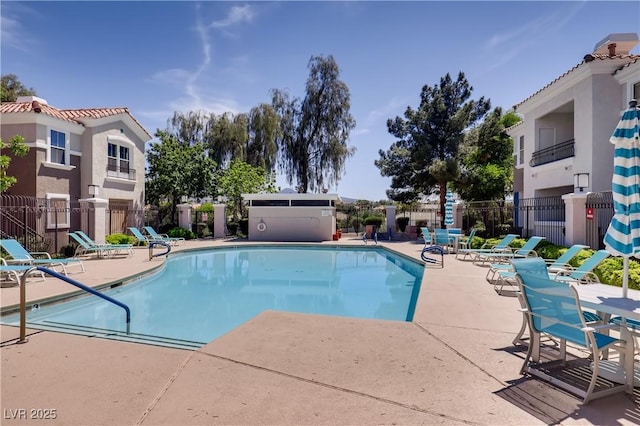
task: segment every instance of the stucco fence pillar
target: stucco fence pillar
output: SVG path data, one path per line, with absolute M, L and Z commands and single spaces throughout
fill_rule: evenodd
M 106 235 L 106 212 L 109 200 L 98 198 L 79 199 L 81 211 L 87 211 L 86 215 L 83 214 L 81 218 L 81 227 L 97 244 L 104 244 Z
M 393 238 L 394 232 L 395 234 L 396 224 L 396 206 L 385 206 L 386 212 L 386 219 L 387 227 L 386 231 L 387 231 L 389 235 L 388 236 L 389 239 Z
M 587 194 L 581 194 L 572 193 L 561 196 L 565 204 L 565 245 L 570 246 L 574 244 L 586 244 L 586 206 Z
M 191 209 L 192 209 L 191 204 L 184 203 L 177 205 L 178 215 L 178 227 L 191 231 L 192 229 L 192 223 L 191 216 L 192 218 Z
M 221 203 L 219 204 L 214 204 L 214 221 L 213 238 L 223 238 L 227 235 L 225 234 L 226 222 L 226 205 Z

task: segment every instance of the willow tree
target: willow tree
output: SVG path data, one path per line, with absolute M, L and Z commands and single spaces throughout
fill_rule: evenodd
M 388 151 L 379 150 L 379 158 L 375 163 L 382 175 L 392 177 L 391 187 L 386 193 L 392 200 L 406 203 L 416 200 L 421 196 L 439 192 L 441 212 L 444 212 L 446 190 L 448 183 L 458 178 L 459 174 L 458 160 L 459 148 L 463 141 L 465 130 L 482 118 L 490 108 L 490 101 L 482 97 L 476 101 L 470 99 L 473 89 L 465 77 L 464 73 L 460 72 L 455 82 L 447 72 L 436 86 L 423 85 L 420 97 L 420 103 L 417 109 L 407 107 L 403 118 L 398 116 L 387 121 L 388 132 L 397 138 Z M 440 224 L 444 228 L 444 213 Z
M 262 104 L 251 109 L 248 115 L 248 133 L 249 131 L 248 145 L 246 149 L 246 162 L 255 167 L 260 167 L 269 173 L 275 171 L 276 165 L 278 148 L 277 141 L 279 133 L 279 121 L 277 113 L 271 105 L 267 104 Z
M 306 94 L 304 99 L 292 98 L 287 92 L 277 89 L 272 90 L 272 105 L 278 113 L 280 122 L 280 133 L 278 137 L 280 167 L 285 173 L 287 181 L 290 185 L 297 181 L 298 192 L 319 191 L 326 187 L 336 185 L 344 173 L 346 159 L 354 153 L 356 148 L 347 145 L 351 129 L 355 128 L 355 121 L 350 112 L 350 93 L 348 87 L 339 77 L 339 67 L 330 54 L 328 57 L 314 56 L 308 61 L 309 76 L 306 82 Z

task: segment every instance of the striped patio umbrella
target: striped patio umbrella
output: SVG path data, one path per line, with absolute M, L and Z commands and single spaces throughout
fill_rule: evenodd
M 453 195 L 450 191 L 447 191 L 446 195 L 445 210 L 445 220 L 444 222 L 446 226 L 449 226 L 454 224 L 453 210 L 453 204 L 454 200 Z
M 609 141 L 615 145 L 614 152 L 614 166 L 612 186 L 612 193 L 614 204 L 614 215 L 605 234 L 604 241 L 606 249 L 614 255 L 623 257 L 623 297 L 627 297 L 629 273 L 629 260 L 631 256 L 640 257 L 640 113 L 636 99 L 629 102 L 629 108 L 622 113 L 622 118 Z

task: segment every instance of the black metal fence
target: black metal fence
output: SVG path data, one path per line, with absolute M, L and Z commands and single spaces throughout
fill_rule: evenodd
M 605 249 L 603 239 L 609 224 L 614 214 L 613 196 L 611 191 L 604 192 L 588 193 L 586 203 L 586 244 L 595 249 Z
M 67 203 L 62 207 L 50 202 L 50 200 L 24 196 L 18 196 L 2 194 L 0 198 L 0 237 L 17 239 L 29 252 L 40 252 L 59 253 L 66 246 L 70 244 L 68 233 L 79 229 L 90 235 L 95 227 L 94 221 L 95 215 L 94 208 L 90 205 L 81 206 L 78 201 Z M 105 212 L 105 231 L 107 235 L 117 233 L 126 233 L 129 226 L 138 226 L 148 225 L 157 227 L 159 223 L 157 210 L 150 209 L 136 210 L 126 208 L 122 205 L 115 208 L 108 208 Z

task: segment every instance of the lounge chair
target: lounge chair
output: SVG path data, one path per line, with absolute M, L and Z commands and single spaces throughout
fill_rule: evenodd
M 0 287 L 14 286 L 19 285 L 21 280 L 21 276 L 34 266 L 28 265 L 8 265 L 4 258 L 0 258 Z M 39 275 L 44 282 L 45 276 L 43 272 L 36 270 L 32 273 Z
M 627 342 L 610 336 L 601 330 L 607 328 L 613 328 L 611 324 L 595 326 L 587 324 L 582 314 L 581 306 L 577 291 L 573 286 L 561 283 L 540 275 L 528 274 L 518 272 L 517 279 L 526 308 L 526 313 L 531 336 L 531 341 L 520 374 L 528 374 L 542 379 L 583 398 L 583 404 L 587 404 L 593 399 L 619 392 L 623 392 L 627 389 L 625 385 L 595 387 L 600 373 L 601 356 L 606 354 L 607 349 L 615 349 L 622 354 L 627 352 Z M 567 369 L 566 344 L 568 342 L 591 354 L 587 360 L 591 365 L 591 376 L 586 390 L 577 384 L 574 374 L 552 374 L 555 368 Z M 544 333 L 559 341 L 558 355 L 559 361 L 539 362 L 540 336 Z
M 170 237 L 166 234 L 158 234 L 155 229 L 150 226 L 144 226 L 143 228 L 148 235 L 151 241 L 161 241 L 168 242 L 175 245 L 180 241 L 185 241 L 185 238 L 179 237 Z
M 574 270 L 561 270 L 557 272 L 553 278 L 557 281 L 568 283 L 573 282 L 583 284 L 596 283 L 600 283 L 598 276 L 593 272 L 598 265 L 608 257 L 611 255 L 607 250 L 598 250 Z
M 95 253 L 97 257 L 110 257 L 117 254 L 123 250 L 127 250 L 127 254 L 132 257 L 133 253 L 132 245 L 125 245 L 128 247 L 123 247 L 120 245 L 103 244 L 97 245 L 91 245 L 83 238 L 78 235 L 74 232 L 67 234 L 79 244 L 76 248 L 75 256 L 80 256 Z
M 569 262 L 582 250 L 587 248 L 590 246 L 579 244 L 575 244 L 569 248 L 560 256 L 556 259 L 544 259 L 547 267 L 547 272 L 551 277 L 561 270 L 571 270 L 575 269 Z M 495 285 L 500 280 L 513 281 L 513 285 L 515 285 L 515 272 L 513 268 L 513 264 L 511 262 L 507 264 L 492 264 L 486 278 L 488 282 Z
M 463 257 L 459 260 L 465 260 L 468 255 L 473 259 L 479 253 L 496 253 L 500 252 L 511 251 L 509 244 L 519 235 L 513 234 L 508 234 L 495 245 L 491 246 L 486 243 L 479 249 L 467 249 L 459 250 L 456 254 L 456 259 L 458 259 L 458 255 L 463 254 Z
M 431 237 L 431 233 L 427 227 L 421 227 L 422 236 L 425 244 L 424 245 L 423 249 L 431 245 L 433 245 L 433 241 Z
M 4 239 L 0 241 L 0 245 L 8 254 L 10 258 L 5 259 L 8 265 L 20 265 L 43 266 L 47 266 L 51 268 L 60 267 L 64 275 L 68 275 L 67 271 L 67 267 L 72 266 L 79 266 L 82 272 L 86 272 L 84 266 L 81 260 L 75 258 L 53 259 L 48 252 L 28 252 L 16 239 Z
M 498 253 L 478 253 L 473 260 L 473 264 L 483 265 L 487 263 L 495 262 L 508 263 L 508 261 L 515 258 L 532 257 L 538 257 L 535 247 L 546 238 L 544 237 L 538 236 L 534 236 L 529 238 L 522 247 L 511 252 L 507 251 Z
M 74 231 L 74 233 L 87 242 L 90 246 L 95 247 L 104 247 L 108 250 L 113 251 L 117 253 L 120 250 L 126 250 L 130 251 L 134 248 L 132 244 L 113 244 L 109 243 L 99 244 L 90 238 L 87 234 L 82 231 Z
M 152 239 L 145 235 L 137 228 L 133 227 L 129 227 L 128 229 L 131 233 L 138 241 L 138 245 L 143 244 L 148 244 Z

